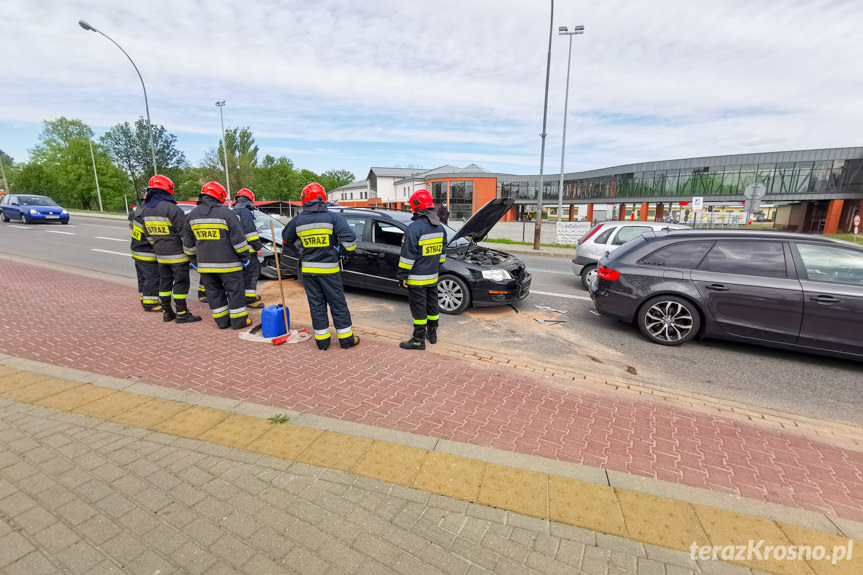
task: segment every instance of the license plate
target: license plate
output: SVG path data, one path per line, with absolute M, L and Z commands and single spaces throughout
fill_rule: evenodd
M 59 219 L 60 216 L 56 215 L 46 215 L 48 216 L 44 216 L 48 219 Z

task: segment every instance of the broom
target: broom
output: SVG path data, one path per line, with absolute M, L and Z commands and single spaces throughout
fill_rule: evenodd
M 282 345 L 290 336 L 289 323 L 284 293 L 282 280 L 280 272 L 280 266 L 278 254 L 279 248 L 277 243 L 272 220 L 270 220 L 271 235 L 273 242 L 273 248 L 277 271 L 277 275 L 280 291 L 285 325 L 287 333 L 281 336 L 276 337 L 272 341 L 274 345 Z

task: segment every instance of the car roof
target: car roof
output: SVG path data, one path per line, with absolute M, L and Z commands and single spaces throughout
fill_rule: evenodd
M 654 237 L 666 239 L 684 238 L 689 239 L 739 239 L 758 240 L 803 241 L 851 247 L 855 244 L 846 241 L 819 235 L 767 230 L 716 230 L 690 229 L 688 230 L 670 230 L 660 236 L 655 234 Z M 863 246 L 858 245 L 855 247 L 863 252 Z
M 659 229 L 667 228 L 676 229 L 690 229 L 689 227 L 682 224 L 676 224 L 669 222 L 653 222 L 633 220 L 629 221 L 614 220 L 614 221 L 597 222 L 603 226 L 614 227 L 637 226 L 647 226 Z
M 347 215 L 353 215 L 376 216 L 391 219 L 401 223 L 406 223 L 410 222 L 412 216 L 412 212 L 405 212 L 390 210 L 382 210 L 365 208 L 343 207 L 335 207 L 331 206 L 327 210 Z

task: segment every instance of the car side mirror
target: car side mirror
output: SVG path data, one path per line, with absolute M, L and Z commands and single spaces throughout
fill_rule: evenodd
M 605 256 L 606 257 L 608 257 L 609 256 L 611 252 L 607 250 L 606 249 Z

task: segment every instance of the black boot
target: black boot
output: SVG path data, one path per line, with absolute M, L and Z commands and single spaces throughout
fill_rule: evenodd
M 340 345 L 342 349 L 348 349 L 355 346 L 359 344 L 360 339 L 357 335 L 353 335 L 348 338 L 344 338 L 339 340 L 340 341 Z
M 319 350 L 320 350 L 324 351 L 328 349 L 330 344 L 330 338 L 326 338 L 328 339 L 316 339 L 316 344 Z
M 175 321 L 177 323 L 189 323 L 201 321 L 202 317 L 193 315 L 188 311 L 186 299 L 179 299 L 175 301 L 177 310 Z
M 172 307 L 171 300 L 171 296 L 159 296 L 160 303 L 163 315 L 163 321 L 166 322 L 175 321 L 176 315 Z
M 437 320 L 429 320 L 427 324 L 426 338 L 430 344 L 437 344 L 437 332 L 439 321 Z
M 415 325 L 414 327 L 412 336 L 410 340 L 399 343 L 400 348 L 405 349 L 425 350 L 426 348 L 425 342 L 426 332 L 426 325 Z

